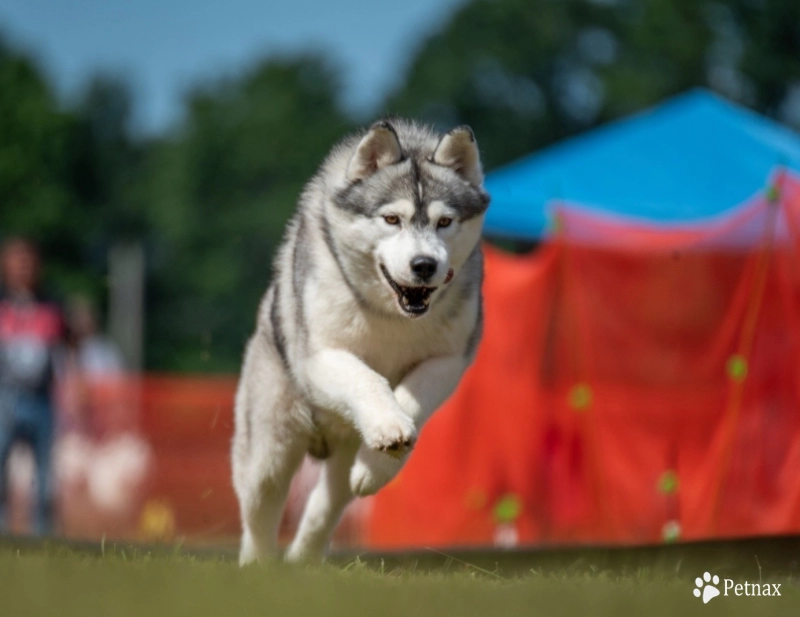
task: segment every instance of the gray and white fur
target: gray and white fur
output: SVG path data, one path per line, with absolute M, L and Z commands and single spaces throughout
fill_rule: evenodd
M 256 331 L 248 343 L 235 403 L 235 430 L 232 450 L 233 482 L 240 505 L 243 530 L 239 563 L 261 561 L 277 555 L 277 531 L 292 477 L 306 453 L 323 460 L 319 481 L 309 498 L 296 535 L 285 555 L 289 561 L 321 559 L 343 509 L 354 496 L 372 495 L 399 473 L 425 420 L 451 395 L 475 354 L 482 328 L 482 257 L 479 240 L 488 202 L 477 145 L 469 127 L 459 127 L 443 135 L 409 120 L 382 121 L 336 145 L 303 192 L 276 259 L 273 280 L 260 305 Z

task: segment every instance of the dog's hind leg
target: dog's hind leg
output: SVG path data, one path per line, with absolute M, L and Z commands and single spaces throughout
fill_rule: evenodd
M 352 500 L 353 495 L 350 489 L 349 476 L 357 444 L 336 444 L 330 456 L 325 460 L 317 483 L 309 497 L 295 538 L 286 554 L 287 561 L 318 561 L 323 558 L 330 538 L 346 505 Z

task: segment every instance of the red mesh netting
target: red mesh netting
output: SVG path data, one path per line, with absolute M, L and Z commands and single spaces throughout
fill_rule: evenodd
M 612 542 L 641 543 L 664 540 L 800 532 L 800 252 L 800 178 L 778 174 L 772 191 L 726 217 L 700 226 L 666 230 L 608 220 L 565 207 L 560 213 L 558 238 L 530 256 L 512 257 L 487 247 L 485 292 L 486 326 L 478 357 L 456 393 L 427 425 L 405 471 L 376 498 L 367 537 L 374 548 L 532 543 Z

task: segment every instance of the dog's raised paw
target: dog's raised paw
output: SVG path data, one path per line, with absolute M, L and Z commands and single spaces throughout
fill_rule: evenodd
M 401 442 L 396 441 L 384 446 L 380 446 L 380 450 L 389 453 L 399 453 L 403 451 L 406 451 L 411 449 L 413 445 L 413 440 L 408 438 Z
M 403 456 L 412 449 L 416 439 L 416 430 L 412 420 L 403 415 L 396 419 L 379 425 L 372 430 L 364 433 L 364 443 L 370 448 L 398 458 Z
M 412 438 L 401 438 L 403 437 L 389 441 L 386 441 L 373 448 L 388 455 L 396 458 L 400 458 L 410 451 L 413 447 L 415 440 Z

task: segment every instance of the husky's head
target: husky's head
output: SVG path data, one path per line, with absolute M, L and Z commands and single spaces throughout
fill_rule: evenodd
M 400 120 L 378 122 L 350 149 L 342 183 L 334 198 L 335 207 L 347 217 L 342 236 L 347 245 L 344 249 L 358 262 L 361 275 L 360 281 L 353 281 L 370 301 L 380 303 L 383 309 L 415 318 L 426 313 L 445 287 L 452 283 L 478 243 L 489 197 L 482 187 L 483 177 L 477 144 L 470 128 L 462 125 L 441 136 L 426 127 Z M 371 285 L 364 278 L 377 279 L 380 283 Z

